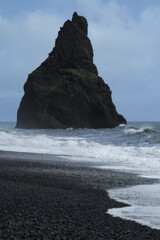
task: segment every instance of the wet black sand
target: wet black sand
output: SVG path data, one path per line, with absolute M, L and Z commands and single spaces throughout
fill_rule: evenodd
M 151 183 L 152 180 L 143 179 L 131 174 L 123 173 L 118 173 L 113 171 L 90 168 L 94 164 L 74 162 L 53 156 L 38 155 L 30 154 L 21 154 L 0 152 L 0 240 L 21 239 L 57 239 L 61 240 L 65 239 L 69 240 L 84 239 L 88 240 L 91 239 L 127 240 L 136 239 L 160 240 L 160 231 L 152 229 L 131 221 L 123 220 L 119 218 L 114 218 L 106 213 L 107 209 L 117 207 L 124 206 L 123 204 L 115 202 L 109 198 L 106 189 L 110 189 L 114 187 L 121 187 L 136 184 Z

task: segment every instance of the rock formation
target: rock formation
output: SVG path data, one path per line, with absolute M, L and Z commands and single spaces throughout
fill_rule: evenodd
M 112 101 L 110 88 L 109 87 L 98 74 L 97 69 L 93 62 L 93 51 L 91 43 L 87 35 L 88 24 L 85 18 L 74 13 L 71 21 L 67 20 L 64 25 L 60 30 L 53 50 L 48 57 L 36 70 L 29 74 L 28 79 L 24 86 L 24 94 L 19 107 L 17 117 L 17 128 L 110 128 L 126 122 L 125 118 L 117 113 L 116 109 Z

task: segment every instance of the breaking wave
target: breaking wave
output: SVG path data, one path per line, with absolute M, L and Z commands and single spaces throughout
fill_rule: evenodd
M 141 127 L 137 128 L 139 127 L 128 126 L 124 129 L 124 133 L 128 135 L 136 134 L 147 133 L 145 134 L 150 133 L 148 134 L 156 133 L 156 131 L 151 127 Z
M 50 136 L 46 134 L 39 134 L 35 135 L 20 133 L 19 134 L 15 131 L 9 133 L 1 131 L 0 134 L 0 150 L 8 151 L 38 153 L 53 154 L 63 156 L 68 156 L 68 157 L 76 160 L 77 159 L 81 161 L 86 161 L 86 160 L 99 163 L 106 164 L 109 166 L 116 166 L 120 167 L 124 169 L 155 169 L 160 168 L 160 147 L 152 146 L 122 146 L 116 146 L 112 144 L 104 144 L 97 142 L 93 141 L 89 141 L 83 137 L 78 137 L 70 136 L 62 137 Z

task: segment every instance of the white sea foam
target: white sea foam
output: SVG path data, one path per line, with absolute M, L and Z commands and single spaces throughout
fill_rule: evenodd
M 127 125 L 125 124 L 120 124 L 119 127 L 125 127 Z
M 160 229 L 160 204 L 159 206 L 160 200 L 160 184 L 154 184 L 150 185 L 143 185 L 130 187 L 128 188 L 108 190 L 109 195 L 111 198 L 124 203 L 131 205 L 131 206 L 121 208 L 117 208 L 109 209 L 107 213 L 111 214 L 115 217 L 120 217 L 124 219 L 135 221 L 144 225 L 146 225 L 152 228 L 159 229 Z
M 16 131 L 10 132 L 6 132 L 0 131 L 0 150 L 11 151 L 26 152 L 43 153 L 63 155 L 67 155 L 71 157 L 80 157 L 81 160 L 88 160 L 103 163 L 103 168 L 111 168 L 127 170 L 136 171 L 140 171 L 140 173 L 148 175 L 147 170 L 152 171 L 152 175 L 158 172 L 159 176 L 160 162 L 160 148 L 154 146 L 150 147 L 145 146 L 141 147 L 129 146 L 116 146 L 112 144 L 103 144 L 96 142 L 88 140 L 82 137 L 66 136 L 67 137 L 57 136 L 52 136 L 45 134 L 29 134 L 27 135 L 22 133 L 18 135 Z
M 151 126 L 142 126 L 138 128 L 138 127 L 127 126 L 124 130 L 125 135 L 126 134 L 130 134 L 130 135 L 134 134 L 145 133 L 151 133 L 155 132 Z

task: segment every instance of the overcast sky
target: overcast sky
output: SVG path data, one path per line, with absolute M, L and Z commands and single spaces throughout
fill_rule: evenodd
M 15 121 L 18 107 L 24 93 L 23 87 L 28 75 L 44 61 L 47 57 L 49 52 L 53 49 L 59 29 L 67 19 L 71 19 L 74 11 L 87 18 L 89 26 L 88 33 L 92 43 L 94 51 L 94 62 L 97 66 L 99 74 L 111 88 L 113 101 L 119 113 L 123 114 L 128 121 L 159 121 L 160 119 L 160 27 L 160 0 L 117 0 L 113 1 L 107 0 L 25 0 L 0 0 L 0 121 Z

